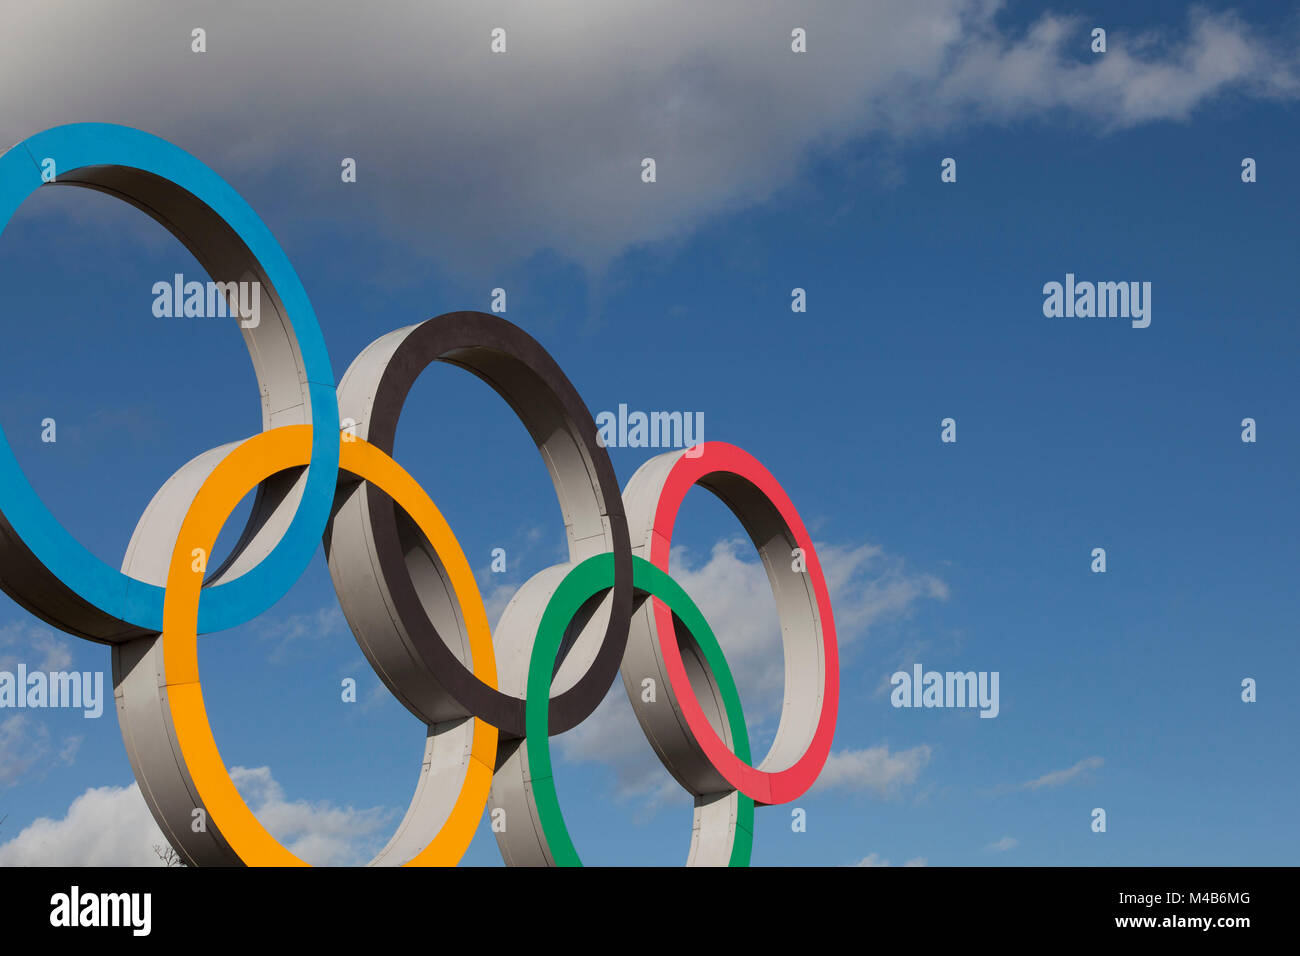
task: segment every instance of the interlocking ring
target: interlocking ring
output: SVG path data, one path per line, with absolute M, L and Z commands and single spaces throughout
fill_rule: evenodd
M 330 423 L 313 433 L 311 462 L 305 473 L 260 486 L 244 534 L 229 561 L 214 573 L 200 610 L 201 631 L 228 629 L 251 620 L 278 601 L 309 564 L 328 519 L 338 472 L 337 408 L 332 367 L 310 300 L 278 243 L 248 205 L 215 173 L 173 144 L 131 128 L 101 124 L 77 124 L 50 129 L 16 145 L 0 157 L 0 232 L 23 200 L 43 184 L 40 162 L 47 157 L 55 160 L 56 184 L 93 188 L 124 199 L 164 225 L 195 257 L 215 281 L 259 281 L 264 305 L 258 326 L 242 329 L 261 391 L 264 429 L 291 424 Z M 221 449 L 195 459 L 170 481 L 152 502 L 133 539 L 123 569 L 116 572 L 85 549 L 52 517 L 28 482 L 0 432 L 0 562 L 6 591 L 19 603 L 54 627 L 95 641 L 117 643 L 161 630 L 164 598 L 161 575 L 170 543 L 166 536 L 207 471 L 220 459 Z
M 552 698 L 550 720 L 556 734 L 572 728 L 594 711 L 611 684 L 622 660 L 632 608 L 631 548 L 616 476 L 587 407 L 552 358 L 525 332 L 501 318 L 474 312 L 457 312 L 387 334 L 366 348 L 346 371 L 339 389 L 340 414 L 355 424 L 356 434 L 391 455 L 402 404 L 418 375 L 434 361 L 448 362 L 467 369 L 495 389 L 514 409 L 529 432 L 549 470 L 561 505 L 572 564 L 606 551 L 615 554 L 613 589 L 600 616 L 603 629 L 589 624 L 566 658 L 556 683 L 566 689 Z M 405 516 L 373 484 L 363 482 L 341 499 L 326 546 L 336 592 L 366 655 L 396 696 L 419 718 L 434 722 L 474 715 L 488 721 L 508 737 L 524 737 L 524 700 L 487 687 L 448 646 L 452 634 L 461 627 L 451 591 L 433 582 L 442 577 L 436 552 L 427 548 Z M 517 616 L 507 616 L 494 635 L 500 646 L 519 648 L 523 661 L 537 629 L 527 621 L 515 632 Z M 336 536 L 347 544 L 333 547 Z
M 0 434 L 0 587 L 48 624 L 111 646 L 119 720 L 130 761 L 150 810 L 174 847 L 189 864 L 301 865 L 261 824 L 234 787 L 207 720 L 197 662 L 196 635 L 244 624 L 275 603 L 301 575 L 322 536 L 335 592 L 360 646 L 384 684 L 428 728 L 421 774 L 409 811 L 373 864 L 455 864 L 465 852 L 489 802 L 507 813 L 497 841 L 509 865 L 580 864 L 553 786 L 549 739 L 590 717 L 620 672 L 640 725 L 665 767 L 696 800 L 688 865 L 748 865 L 755 806 L 793 801 L 811 786 L 829 754 L 838 708 L 838 661 L 830 600 L 813 544 L 787 495 L 762 465 L 739 448 L 716 441 L 655 457 L 638 469 L 623 495 L 588 408 L 550 355 L 531 336 L 498 316 L 453 312 L 382 336 L 359 354 L 336 389 L 312 306 L 282 251 L 252 210 L 214 172 L 164 140 L 124 127 L 80 123 L 39 133 L 0 156 L 0 229 L 41 181 L 41 157 L 55 158 L 59 182 L 108 191 L 143 209 L 182 241 L 216 281 L 260 281 L 271 307 L 260 324 L 244 331 L 263 395 L 264 432 L 198 455 L 163 484 L 135 527 L 120 573 L 98 562 L 45 510 Z M 433 361 L 460 365 L 492 386 L 520 416 L 550 473 L 563 514 L 570 560 L 534 575 L 514 594 L 493 634 L 468 561 L 436 505 L 391 456 L 398 418 L 413 381 Z M 786 659 L 786 699 L 770 754 L 754 767 L 738 693 L 721 648 L 701 611 L 667 571 L 673 528 L 683 496 L 696 484 L 713 492 L 735 513 L 759 550 L 777 601 Z M 207 554 L 239 500 L 256 488 L 254 507 L 231 557 L 208 577 L 193 553 Z M 663 692 L 651 701 L 640 693 L 647 677 Z

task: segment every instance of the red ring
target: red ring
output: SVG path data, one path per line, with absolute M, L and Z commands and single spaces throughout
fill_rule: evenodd
M 765 495 L 777 511 L 805 557 L 819 615 L 824 659 L 823 707 L 812 740 L 802 756 L 790 767 L 774 772 L 757 769 L 738 758 L 719 737 L 701 709 L 685 670 L 674 629 L 672 611 L 657 598 L 653 599 L 656 629 L 666 672 L 689 727 L 706 757 L 731 785 L 760 804 L 772 805 L 792 801 L 807 791 L 820 772 L 829 754 L 837 717 L 839 683 L 838 654 L 830 598 L 812 540 L 788 496 L 768 470 L 748 452 L 727 443 L 706 442 L 678 458 L 663 484 L 654 519 L 649 561 L 668 574 L 672 532 L 680 506 L 690 488 L 709 474 L 725 472 L 746 480 Z

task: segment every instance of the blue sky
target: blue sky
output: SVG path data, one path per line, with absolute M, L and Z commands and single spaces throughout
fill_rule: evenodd
M 1298 421 L 1294 211 L 1300 201 L 1296 14 L 1271 4 L 1050 7 L 937 2 L 874 12 L 835 32 L 845 7 L 810 5 L 808 64 L 787 51 L 792 14 L 764 5 L 740 27 L 709 12 L 672 51 L 630 39 L 645 11 L 557 25 L 505 7 L 441 17 L 427 43 L 470 47 L 499 19 L 512 33 L 508 64 L 460 55 L 423 99 L 404 86 L 416 64 L 402 39 L 364 76 L 324 76 L 307 91 L 212 27 L 210 52 L 256 70 L 264 101 L 231 108 L 246 78 L 193 79 L 183 22 L 149 18 L 128 35 L 144 72 L 179 71 L 175 91 L 150 89 L 89 44 L 95 13 L 56 52 L 105 73 L 98 90 L 80 90 L 53 69 L 46 103 L 0 99 L 5 144 L 70 119 L 127 122 L 177 142 L 211 165 L 249 201 L 281 242 L 313 301 L 338 375 L 374 337 L 447 310 L 488 307 L 492 287 L 508 290 L 508 318 L 539 338 L 593 410 L 702 410 L 706 437 L 746 447 L 781 480 L 823 551 L 841 634 L 842 700 L 831 768 L 804 799 L 808 832 L 791 832 L 789 807 L 758 810 L 755 864 L 1288 864 L 1296 862 L 1296 617 Z M 22 466 L 54 514 L 98 556 L 117 567 L 139 514 L 164 479 L 196 453 L 260 429 L 255 377 L 232 323 L 152 317 L 152 283 L 201 270 L 180 244 L 132 208 L 88 190 L 41 189 L 0 235 L 0 306 L 6 316 L 0 423 Z M 246 767 L 244 796 L 316 862 L 364 862 L 398 823 L 419 765 L 423 728 L 382 689 L 348 633 L 322 557 L 262 619 L 200 642 L 206 701 L 227 765 Z M 430 492 L 466 549 L 491 607 L 564 554 L 562 521 L 544 468 L 509 407 L 464 371 L 428 370 L 406 404 L 394 455 Z M 150 821 L 136 792 L 114 716 L 0 711 L 0 862 L 150 863 Z M 679 864 L 689 842 L 690 803 L 657 763 L 618 688 L 586 726 L 556 741 L 558 790 L 576 843 L 590 863 Z M 757 752 L 771 742 L 781 699 L 779 632 L 763 572 L 731 513 L 697 489 L 677 522 L 678 568 L 733 660 Z M 890 707 L 888 676 L 919 661 L 928 669 L 1000 672 L 1000 714 Z M 1043 284 L 1077 278 L 1152 282 L 1152 321 L 1043 317 Z M 0 660 L 109 671 L 109 649 L 54 633 L 0 595 Z M 568 90 L 628 83 L 612 54 L 625 53 L 645 82 L 628 102 Z M 889 71 L 851 61 L 839 32 L 891 48 Z M 484 827 L 465 862 L 499 866 L 495 841 Z M 287 26 L 276 37 L 291 64 L 312 52 Z M 650 452 L 613 449 L 623 484 Z M 789 87 L 766 126 L 751 98 Z M 557 92 L 519 86 L 549 64 Z M 338 183 L 339 157 L 358 157 L 358 183 Z M 49 22 L 33 14 L 32 42 L 58 43 Z M 1109 28 L 1107 54 L 1087 51 L 1092 26 Z M 659 182 L 641 184 L 639 159 L 657 156 Z M 361 702 L 341 703 L 339 680 L 357 677 Z M 492 547 L 507 549 L 507 574 L 488 572 Z M 957 159 L 957 183 L 940 183 L 940 159 Z M 791 313 L 791 288 L 807 289 L 808 312 Z M 1242 157 L 1258 161 L 1258 183 L 1241 182 Z M 1092 808 L 1107 809 L 1107 833 L 1090 832 Z M 1242 678 L 1258 680 L 1258 702 L 1240 701 Z M 57 419 L 58 442 L 39 441 L 44 417 Z M 1089 571 L 1094 547 L 1107 549 L 1107 573 Z M 322 17 L 321 45 L 348 40 Z M 943 418 L 957 420 L 957 443 L 939 441 Z M 1242 418 L 1258 422 L 1258 442 L 1241 442 Z M 917 22 L 945 41 L 915 44 Z M 735 30 L 725 52 L 706 38 Z

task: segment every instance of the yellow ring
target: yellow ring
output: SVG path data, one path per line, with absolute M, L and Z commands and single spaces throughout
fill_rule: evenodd
M 213 736 L 204 705 L 197 660 L 197 615 L 203 574 L 193 569 L 193 548 L 208 556 L 225 521 L 248 492 L 271 474 L 310 463 L 312 428 L 308 424 L 275 428 L 243 442 L 217 466 L 195 496 L 182 525 L 171 560 L 166 586 L 162 637 L 166 695 L 180 753 L 210 820 L 244 864 L 258 866 L 308 866 L 281 844 L 259 822 L 234 786 Z M 466 556 L 440 512 L 417 482 L 383 451 L 359 438 L 342 435 L 339 467 L 377 485 L 411 516 L 443 561 L 464 614 L 474 673 L 495 690 L 497 686 L 495 656 L 485 609 Z M 471 842 L 488 801 L 497 749 L 498 729 L 475 717 L 472 752 L 463 788 L 444 826 L 427 846 L 404 865 L 456 865 Z

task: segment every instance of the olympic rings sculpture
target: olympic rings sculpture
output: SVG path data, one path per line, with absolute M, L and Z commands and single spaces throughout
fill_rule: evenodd
M 246 624 L 274 604 L 304 571 L 322 538 L 335 591 L 361 648 L 388 689 L 428 727 L 423 767 L 409 811 L 373 865 L 455 865 L 465 852 L 489 803 L 507 811 L 498 846 L 510 865 L 580 865 L 556 795 L 548 740 L 590 716 L 620 673 L 637 718 L 664 766 L 696 800 L 688 865 L 748 865 L 755 806 L 793 801 L 811 786 L 829 754 L 838 708 L 838 657 L 830 599 L 813 543 L 787 495 L 760 462 L 735 446 L 714 442 L 655 456 L 637 471 L 622 494 L 590 412 L 558 365 L 532 337 L 502 318 L 478 312 L 454 312 L 381 336 L 356 358 L 337 386 L 311 302 L 280 247 L 251 208 L 210 169 L 174 145 L 136 129 L 77 123 L 39 133 L 0 155 L 0 230 L 43 180 L 42 159 L 56 159 L 57 182 L 105 191 L 141 209 L 181 240 L 216 282 L 257 280 L 263 288 L 262 321 L 243 331 L 262 395 L 263 432 L 194 457 L 162 485 L 138 522 L 120 571 L 101 563 L 63 528 L 40 501 L 0 432 L 0 587 L 30 612 L 62 631 L 111 646 L 117 711 L 128 755 L 145 800 L 170 842 L 190 865 L 303 865 L 258 822 L 232 783 L 207 720 L 197 660 L 197 635 Z M 434 361 L 460 366 L 491 385 L 520 415 L 549 470 L 563 513 L 570 560 L 536 574 L 517 591 L 493 632 L 468 561 L 436 505 L 391 456 L 398 419 L 411 384 Z M 786 661 L 785 698 L 775 744 L 754 766 L 737 690 L 719 644 L 697 605 L 667 573 L 675 518 L 688 490 L 697 485 L 710 490 L 736 514 L 760 553 L 776 598 Z M 237 503 L 256 488 L 251 514 L 230 558 L 213 571 L 202 562 Z M 663 692 L 650 701 L 641 692 L 647 677 Z

